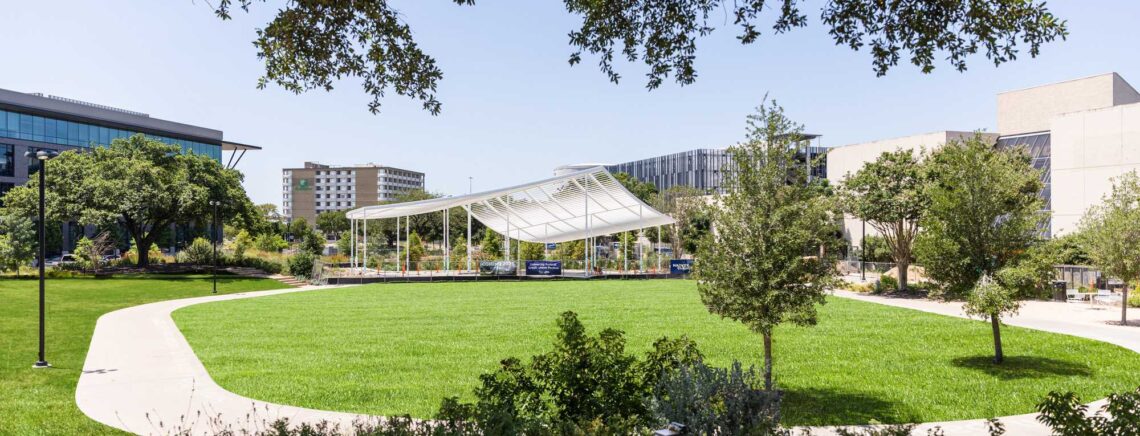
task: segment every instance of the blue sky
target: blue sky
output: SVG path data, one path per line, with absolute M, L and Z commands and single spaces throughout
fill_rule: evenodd
M 669 82 L 657 91 L 645 91 L 641 64 L 620 65 L 625 81 L 613 86 L 588 56 L 580 66 L 568 67 L 567 33 L 575 28 L 576 18 L 566 14 L 560 1 L 481 1 L 475 7 L 459 7 L 449 0 L 393 0 L 412 26 L 421 45 L 436 58 L 445 75 L 439 91 L 444 113 L 432 117 L 415 102 L 395 95 L 385 100 L 380 116 L 366 111 L 367 98 L 353 79 L 339 82 L 335 91 L 294 95 L 273 86 L 261 91 L 254 87 L 262 69 L 251 44 L 257 27 L 267 23 L 280 1 L 257 5 L 252 14 L 237 12 L 233 21 L 220 21 L 204 0 L 3 1 L 0 29 L 4 57 L 0 67 L 0 88 L 54 94 L 148 113 L 155 117 L 224 130 L 226 139 L 263 146 L 266 150 L 248 154 L 238 167 L 246 174 L 246 187 L 254 201 L 280 203 L 280 170 L 309 160 L 340 164 L 377 163 L 424 171 L 429 190 L 449 194 L 466 193 L 468 176 L 474 177 L 476 191 L 550 176 L 553 166 L 582 162 L 618 162 L 695 148 L 727 146 L 743 138 L 745 116 L 768 94 L 786 108 L 789 115 L 830 146 L 946 129 L 994 129 L 996 92 L 1114 71 L 1140 87 L 1140 27 L 1140 1 L 1054 1 L 1049 6 L 1070 25 L 1070 39 L 1046 46 L 1036 60 L 1027 56 L 996 68 L 981 55 L 971 59 L 970 70 L 960 74 L 944 64 L 927 76 L 908 64 L 876 78 L 868 54 L 833 45 L 818 19 L 818 1 L 808 2 L 810 26 L 781 36 L 768 32 L 753 46 L 739 46 L 734 29 L 725 24 L 698 45 L 698 83 L 683 88 Z

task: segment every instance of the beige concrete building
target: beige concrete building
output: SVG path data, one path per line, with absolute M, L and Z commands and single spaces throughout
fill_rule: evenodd
M 359 207 L 375 205 L 394 200 L 401 194 L 424 189 L 425 173 L 371 164 L 356 166 L 333 166 L 310 162 L 306 162 L 302 168 L 283 168 L 283 189 L 282 206 L 283 216 L 290 221 L 296 218 L 304 218 L 312 224 L 321 212 L 350 210 Z
M 1033 166 L 1041 171 L 1046 204 L 1052 213 L 1047 231 L 1052 235 L 1061 235 L 1074 231 L 1088 207 L 1098 202 L 1111 190 L 1112 178 L 1129 171 L 1140 170 L 1140 93 L 1115 72 L 1001 93 L 997 97 L 997 132 L 984 134 L 999 147 L 1025 147 L 1033 159 Z M 945 131 L 836 147 L 828 152 L 828 179 L 836 183 L 885 151 L 904 149 L 932 149 L 973 132 Z M 861 245 L 862 226 L 859 220 L 847 217 L 843 230 L 853 246 Z

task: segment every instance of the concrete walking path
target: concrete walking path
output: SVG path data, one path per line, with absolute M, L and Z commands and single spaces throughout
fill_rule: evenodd
M 1018 314 L 1003 320 L 1008 325 L 1016 326 L 1092 339 L 1117 345 L 1140 353 L 1140 327 L 1132 326 L 1110 325 L 1112 321 L 1119 322 L 1120 308 L 1091 306 L 1085 303 L 1030 301 L 1024 303 Z M 962 308 L 962 302 L 944 302 L 915 298 L 899 298 L 856 293 L 839 289 L 834 294 L 839 297 L 950 316 L 968 318 Z M 941 427 L 947 436 L 970 435 L 989 435 L 986 419 L 967 420 L 918 424 L 913 434 L 924 434 L 935 427 Z M 1042 436 L 1052 435 L 1051 429 L 1036 420 L 1037 413 L 999 417 L 1009 435 Z M 825 435 L 834 434 L 835 427 L 812 427 L 813 434 Z M 1106 402 L 1102 399 L 1089 404 L 1089 412 L 1096 412 Z M 1133 314 L 1134 310 L 1129 310 L 1129 316 Z
M 354 420 L 368 417 L 347 413 L 323 411 L 257 401 L 228 391 L 214 382 L 170 316 L 174 310 L 201 303 L 249 298 L 321 289 L 311 286 L 296 288 L 201 297 L 152 303 L 119 310 L 105 314 L 98 319 L 76 392 L 76 404 L 89 417 L 99 422 L 131 433 L 164 435 L 169 434 L 212 435 L 224 429 L 252 432 L 265 429 L 267 424 L 279 418 L 286 418 L 295 423 L 327 420 L 347 429 Z
M 291 423 L 329 421 L 347 430 L 354 421 L 378 418 L 364 415 L 309 409 L 254 400 L 228 391 L 214 382 L 170 316 L 174 310 L 201 303 L 249 298 L 330 288 L 309 286 L 298 288 L 201 297 L 145 304 L 104 314 L 97 322 L 83 370 L 76 389 L 76 404 L 89 417 L 104 424 L 135 434 L 169 434 L 212 435 L 223 429 L 257 432 L 277 418 L 288 418 Z M 1114 319 L 1114 311 L 1093 310 L 1081 305 L 1061 303 L 1030 302 L 1008 324 L 1095 339 L 1119 345 L 1140 353 L 1140 328 L 1107 325 L 1103 321 Z M 926 300 L 890 298 L 837 291 L 836 296 L 953 316 L 963 316 L 960 303 L 943 303 Z M 915 434 L 925 434 L 926 429 L 941 426 L 950 436 L 987 434 L 984 419 L 921 424 Z M 1048 429 L 1036 422 L 1034 414 L 1000 418 L 1011 435 L 1048 435 Z M 817 434 L 831 434 L 835 428 L 811 428 Z

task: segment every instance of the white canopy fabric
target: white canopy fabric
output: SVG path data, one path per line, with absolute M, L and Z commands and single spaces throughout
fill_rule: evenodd
M 647 205 L 626 189 L 603 167 L 599 166 L 527 184 L 490 191 L 459 196 L 359 208 L 348 212 L 347 217 L 352 220 L 395 218 L 441 211 L 458 207 L 466 208 L 474 218 L 493 230 L 511 238 L 530 242 L 557 243 L 675 223 L 671 217 Z

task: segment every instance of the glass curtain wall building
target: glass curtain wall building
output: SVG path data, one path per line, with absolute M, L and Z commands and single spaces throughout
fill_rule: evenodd
M 221 162 L 223 146 L 223 132 L 216 130 L 154 118 L 143 113 L 37 93 L 24 93 L 0 89 L 0 198 L 9 190 L 26 182 L 39 169 L 39 161 L 23 156 L 28 151 L 50 150 L 60 152 L 72 149 L 107 146 L 115 139 L 141 134 L 163 142 L 181 147 L 184 152 L 206 155 Z

